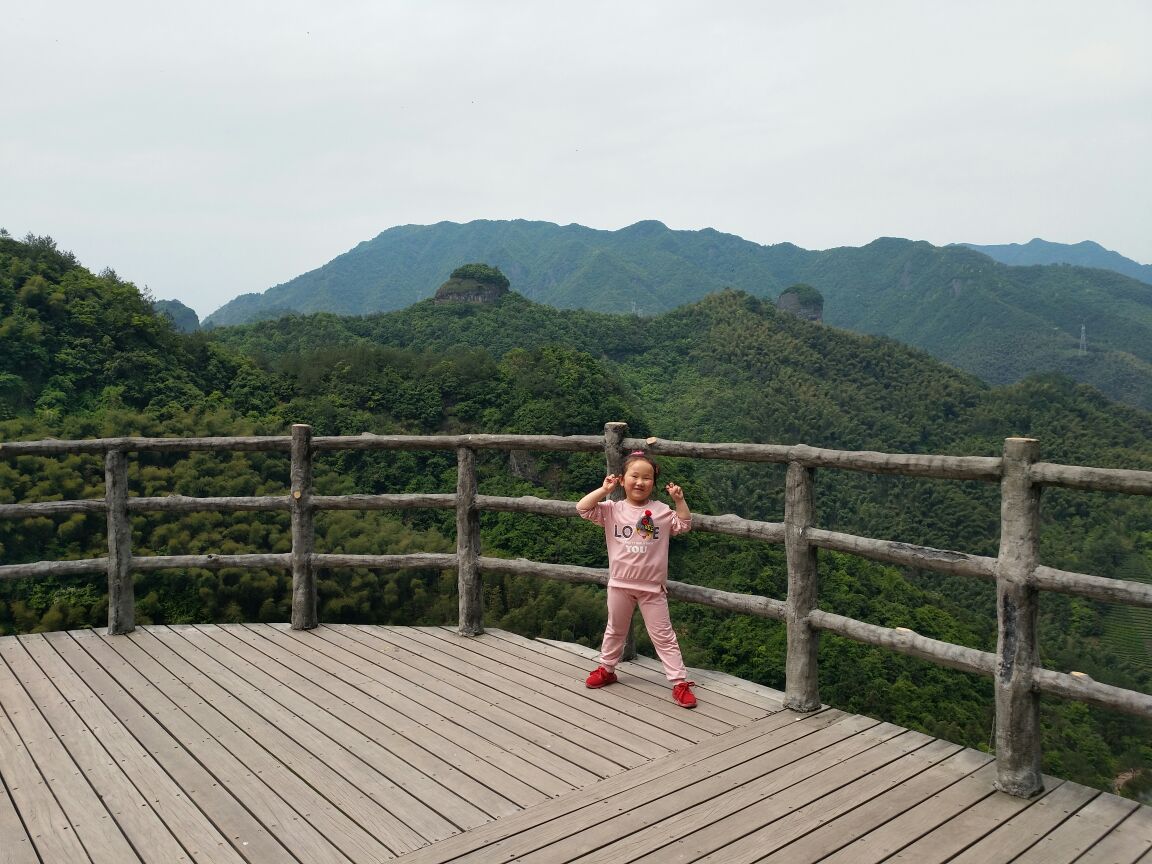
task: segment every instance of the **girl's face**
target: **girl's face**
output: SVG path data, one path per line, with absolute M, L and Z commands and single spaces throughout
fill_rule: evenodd
M 653 467 L 648 461 L 637 459 L 629 463 L 625 469 L 622 483 L 627 500 L 634 504 L 642 504 L 648 501 L 653 491 L 655 482 L 655 472 Z

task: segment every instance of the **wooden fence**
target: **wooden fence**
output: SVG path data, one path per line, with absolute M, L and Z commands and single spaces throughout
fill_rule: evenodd
M 787 630 L 785 706 L 811 712 L 819 707 L 817 649 L 820 630 L 994 679 L 997 788 L 1017 796 L 1031 796 L 1042 790 L 1038 700 L 1042 692 L 1152 718 L 1152 696 L 1097 682 L 1082 673 L 1062 673 L 1039 666 L 1037 631 L 1039 591 L 1054 591 L 1102 601 L 1152 607 L 1152 585 L 1061 571 L 1037 563 L 1040 492 L 1045 486 L 1152 495 L 1152 472 L 1057 465 L 1038 461 L 1035 439 L 1007 438 L 1001 457 L 962 457 L 838 451 L 798 445 L 716 444 L 628 438 L 626 424 L 608 423 L 602 436 L 529 436 L 513 435 L 312 437 L 310 426 L 293 425 L 291 436 L 208 438 L 131 438 L 0 443 L 0 457 L 91 453 L 105 456 L 105 499 L 0 504 L 0 519 L 106 512 L 109 554 L 106 558 L 0 565 L 0 579 L 107 571 L 109 589 L 108 631 L 117 635 L 134 628 L 133 573 L 168 568 L 290 568 L 293 580 L 292 627 L 303 630 L 317 626 L 316 569 L 339 567 L 456 569 L 459 582 L 459 633 L 472 636 L 483 631 L 481 575 L 485 571 L 606 585 L 606 570 L 481 556 L 479 513 L 485 510 L 562 517 L 576 517 L 574 502 L 525 497 L 515 498 L 478 495 L 476 456 L 478 450 L 604 452 L 609 472 L 618 472 L 627 451 L 643 447 L 653 455 L 785 464 L 787 468 L 784 522 L 750 521 L 734 515 L 694 515 L 694 529 L 785 545 L 789 586 L 785 600 L 669 582 L 670 597 L 785 622 Z M 1000 553 L 994 558 L 824 530 L 814 525 L 814 471 L 819 468 L 929 478 L 985 481 L 1001 485 Z M 921 636 L 905 628 L 885 628 L 819 609 L 817 549 L 834 550 L 888 563 L 995 581 L 997 589 L 998 640 L 995 654 Z M 129 496 L 127 458 L 128 453 L 206 451 L 289 451 L 291 490 L 287 496 L 201 498 Z M 292 550 L 284 554 L 133 556 L 130 515 L 148 512 L 235 511 L 290 511 Z M 321 510 L 384 510 L 415 508 L 455 509 L 457 526 L 456 554 L 351 555 L 314 552 L 313 516 Z M 342 450 L 455 450 L 459 478 L 455 494 L 314 495 L 312 489 L 312 463 L 315 453 Z

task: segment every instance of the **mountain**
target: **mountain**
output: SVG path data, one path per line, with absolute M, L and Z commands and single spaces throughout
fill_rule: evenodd
M 995 384 L 1011 383 L 1036 372 L 1058 372 L 1094 386 L 1115 400 L 1152 409 L 1152 287 L 1111 271 L 1063 265 L 1012 267 L 961 245 L 942 247 L 896 238 L 881 238 L 865 246 L 809 251 L 787 243 L 765 246 L 713 230 L 675 231 L 656 221 L 644 221 L 615 232 L 521 220 L 398 226 L 388 230 L 321 267 L 265 292 L 238 298 L 207 317 L 209 327 L 282 316 L 288 310 L 358 315 L 399 309 L 430 297 L 453 269 L 470 261 L 497 266 L 522 296 L 552 306 L 652 316 L 729 287 L 773 300 L 798 283 L 808 284 L 823 297 L 823 320 L 830 325 L 898 339 Z
M 1056 264 L 1066 264 L 1099 269 L 1108 269 L 1152 285 L 1152 265 L 1139 263 L 1092 241 L 1085 241 L 1075 244 L 1061 244 L 1035 238 L 1025 244 L 982 245 L 967 243 L 959 244 L 983 253 L 1002 263 L 1017 266 Z
M 977 252 L 959 246 L 939 248 L 926 243 L 884 237 L 864 247 L 830 250 L 805 267 L 802 280 L 816 287 L 825 298 L 824 320 L 831 325 L 891 337 L 918 347 L 993 384 L 1008 384 L 1035 373 L 1058 372 L 1099 389 L 1114 400 L 1152 409 L 1152 287 L 1114 272 L 1063 265 L 1016 267 L 1000 264 Z
M 199 319 L 195 311 L 178 300 L 154 300 L 153 305 L 156 310 L 169 318 L 178 332 L 185 333 L 193 333 L 200 329 Z
M 746 292 L 725 290 L 654 316 L 554 309 L 510 291 L 485 303 L 422 301 L 402 310 L 368 316 L 298 315 L 205 333 L 181 335 L 129 283 L 89 273 L 48 244 L 0 240 L 0 441 L 47 438 L 282 434 L 292 422 L 310 423 L 319 435 L 463 433 L 596 434 L 606 419 L 627 420 L 634 435 L 709 441 L 801 442 L 844 449 L 994 455 L 1009 434 L 1038 437 L 1045 460 L 1152 470 L 1152 415 L 1108 401 L 1096 390 L 1050 374 L 996 389 L 903 343 L 806 321 Z M 988 740 L 992 682 L 830 636 L 821 640 L 821 691 L 828 703 L 974 746 Z M 994 556 L 999 512 L 997 485 L 915 480 L 822 469 L 815 474 L 821 527 Z M 836 553 L 821 554 L 821 609 L 986 650 L 995 645 L 995 588 L 984 581 L 896 569 Z M 1039 536 L 1046 566 L 1152 582 L 1152 500 L 1138 496 L 1097 496 L 1046 489 Z M 1044 664 L 1143 692 L 1152 689 L 1148 611 L 1049 595 L 1041 611 Z M 136 582 L 139 623 L 284 619 L 293 588 L 288 573 L 182 569 L 139 573 Z M 1148 722 L 1044 700 L 1045 771 L 1108 789 L 1120 773 L 1151 777 Z M 322 620 L 342 623 L 447 624 L 457 609 L 452 572 L 325 570 L 318 575 Z M 284 492 L 285 454 L 242 451 L 226 457 L 200 451 L 133 458 L 130 481 L 136 495 L 242 496 Z M 603 630 L 603 597 L 589 588 L 486 574 L 485 601 L 490 626 L 591 645 Z M 674 612 L 689 662 L 781 687 L 786 634 L 780 624 L 690 605 Z M 287 549 L 289 526 L 282 514 L 238 513 L 134 518 L 133 554 L 181 554 L 179 550 L 272 551 Z M 689 491 L 694 511 L 778 521 L 783 512 L 784 472 L 780 466 L 669 458 L 664 471 Z M 458 475 L 452 452 L 355 452 L 317 459 L 315 486 L 325 494 L 451 491 Z M 782 597 L 786 591 L 782 548 L 739 538 L 692 533 L 672 555 L 674 579 L 745 593 Z M 99 626 L 106 615 L 102 576 L 0 581 L 0 633 Z M 319 548 L 380 554 L 454 549 L 453 512 L 338 512 L 317 520 Z M 602 480 L 603 457 L 593 454 L 484 452 L 477 461 L 483 493 L 574 498 Z M 603 538 L 564 521 L 502 513 L 482 515 L 485 554 L 603 566 Z M 100 517 L 0 520 L 0 555 L 7 562 L 95 557 L 107 552 L 106 526 Z M 100 497 L 104 471 L 98 458 L 0 460 L 0 501 Z
M 786 288 L 772 275 L 797 255 L 812 255 L 790 244 L 767 247 L 712 230 L 673 231 L 657 221 L 642 222 L 614 232 L 574 225 L 560 226 L 548 222 L 479 220 L 464 224 L 444 222 L 429 226 L 409 225 L 392 228 L 318 268 L 259 294 L 244 294 L 205 318 L 207 326 L 224 326 L 277 316 L 287 309 L 302 312 L 324 311 L 352 315 L 400 309 L 431 296 L 452 270 L 467 262 L 485 262 L 500 268 L 519 292 L 536 301 L 560 308 L 589 308 L 601 311 L 657 314 L 726 287 L 736 287 L 761 295 Z

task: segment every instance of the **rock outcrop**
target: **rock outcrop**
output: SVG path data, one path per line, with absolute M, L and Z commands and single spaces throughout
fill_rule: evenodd
M 822 318 L 824 299 L 818 290 L 809 285 L 801 283 L 792 286 L 783 292 L 779 297 L 776 303 L 777 308 L 804 319 L 812 321 L 821 322 Z
M 441 285 L 434 296 L 434 301 L 438 303 L 456 302 L 487 303 L 495 302 L 508 292 L 510 283 L 499 268 L 480 263 L 474 263 L 460 267 L 453 271 L 449 279 Z

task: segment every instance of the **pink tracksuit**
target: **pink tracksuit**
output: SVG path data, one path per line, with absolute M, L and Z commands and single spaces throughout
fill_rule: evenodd
M 612 672 L 620 659 L 634 608 L 639 606 L 648 633 L 669 681 L 675 683 L 686 680 L 687 676 L 677 638 L 670 621 L 666 591 L 669 543 L 671 537 L 691 530 L 691 519 L 681 520 L 669 506 L 659 501 L 650 501 L 641 507 L 622 500 L 599 502 L 592 510 L 578 511 L 580 517 L 604 526 L 609 562 L 610 577 L 607 591 L 608 621 L 603 640 L 600 664 Z

